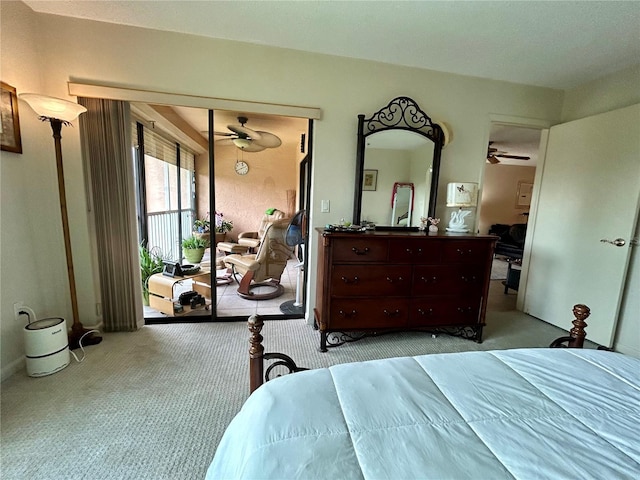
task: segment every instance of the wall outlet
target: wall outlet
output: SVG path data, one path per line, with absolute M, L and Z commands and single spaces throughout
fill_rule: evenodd
M 16 320 L 20 320 L 21 315 L 20 315 L 19 311 L 20 312 L 24 306 L 24 302 L 22 301 L 18 301 L 13 304 L 14 310 L 14 315 Z

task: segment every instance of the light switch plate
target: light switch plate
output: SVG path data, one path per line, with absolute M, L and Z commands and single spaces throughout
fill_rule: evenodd
M 330 211 L 330 200 L 321 200 L 321 212 L 324 213 L 329 213 Z

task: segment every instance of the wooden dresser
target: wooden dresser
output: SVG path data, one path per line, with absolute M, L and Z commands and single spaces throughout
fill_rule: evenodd
M 320 331 L 320 351 L 327 351 L 327 346 L 338 345 L 362 335 L 391 330 L 406 330 L 417 329 L 454 334 L 481 342 L 485 316 L 493 253 L 497 237 L 466 234 L 448 234 L 430 235 L 420 232 L 386 232 L 374 231 L 362 233 L 327 232 L 319 227 L 319 252 L 315 319 Z M 340 335 L 327 335 L 339 331 Z

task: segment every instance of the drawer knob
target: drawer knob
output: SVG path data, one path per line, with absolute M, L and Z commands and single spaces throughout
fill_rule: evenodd
M 466 309 L 462 307 L 458 307 L 457 310 L 461 313 L 469 313 L 473 310 L 472 309 L 471 307 L 467 307 Z
M 384 312 L 385 315 L 389 317 L 395 317 L 400 315 L 400 310 L 396 309 L 395 311 L 391 311 L 391 312 L 385 309 Z
M 393 283 L 396 281 L 393 278 L 389 277 L 387 277 L 386 279 L 389 283 Z M 402 283 L 403 279 L 402 277 L 398 277 L 397 281 Z
M 425 278 L 427 277 L 422 276 L 421 278 L 422 282 L 427 283 L 436 283 L 437 281 L 437 277 Z
M 406 248 L 406 253 L 410 254 L 408 255 L 413 255 L 414 253 L 413 249 L 409 248 Z M 422 249 L 420 248 L 418 248 L 415 253 L 417 255 L 421 255 L 422 253 Z
M 466 277 L 467 276 L 462 276 L 461 278 L 463 282 L 471 283 L 475 283 L 477 279 L 476 276 Z
M 352 247 L 352 251 L 357 255 L 365 255 L 370 251 L 368 247 L 365 247 L 365 248 L 361 250 L 355 247 Z
M 346 312 L 342 310 L 340 310 L 339 313 L 341 316 L 349 318 L 349 317 L 353 317 L 357 315 L 357 313 L 354 309 L 350 312 Z
M 341 279 L 345 284 L 354 284 L 359 282 L 359 278 L 356 276 L 355 275 L 353 279 L 350 279 L 344 276 L 342 276 Z
M 418 312 L 421 316 L 432 315 L 433 313 L 433 309 L 430 308 L 426 311 L 420 308 L 419 307 Z

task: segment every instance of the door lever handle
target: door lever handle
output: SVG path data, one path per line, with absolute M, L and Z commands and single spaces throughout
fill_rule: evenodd
M 608 243 L 618 247 L 621 247 L 625 245 L 626 243 L 626 241 L 622 238 L 618 238 L 614 240 L 602 239 L 599 241 L 603 243 Z

